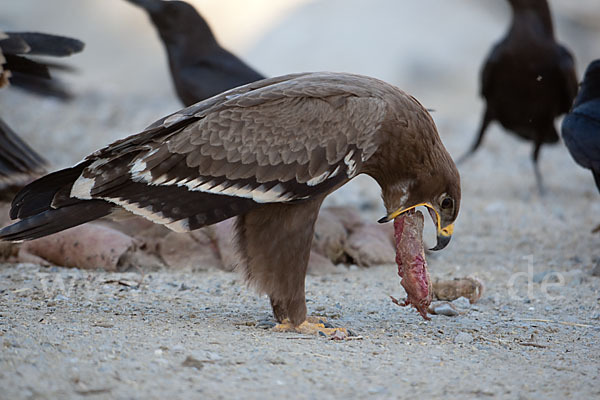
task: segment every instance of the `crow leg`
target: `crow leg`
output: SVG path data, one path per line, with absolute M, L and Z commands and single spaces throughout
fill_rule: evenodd
M 592 170 L 593 177 L 596 185 L 599 191 L 600 191 L 600 172 L 598 172 L 594 170 Z M 596 233 L 600 232 L 600 225 L 597 225 L 592 231 L 592 233 Z
M 536 182 L 537 187 L 540 195 L 543 196 L 545 193 L 545 188 L 543 184 L 543 179 L 539 167 L 539 155 L 542 143 L 536 140 L 532 154 L 532 158 L 535 176 Z
M 600 172 L 599 172 L 592 170 L 593 177 L 596 185 L 599 191 L 600 191 Z
M 486 109 L 481 124 L 478 134 L 470 148 L 465 154 L 458 159 L 457 164 L 460 164 L 467 160 L 479 147 L 481 144 L 485 133 L 490 123 L 493 119 L 488 109 Z

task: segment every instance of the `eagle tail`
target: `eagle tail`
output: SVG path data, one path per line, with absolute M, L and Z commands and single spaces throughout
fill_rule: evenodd
M 84 200 L 56 209 L 51 208 L 37 214 L 27 217 L 12 225 L 6 227 L 0 230 L 0 240 L 13 241 L 19 241 L 36 239 L 45 236 L 94 220 L 110 214 L 114 206 L 106 201 L 100 200 Z
M 13 199 L 10 215 L 12 219 L 17 219 L 21 220 L 0 230 L 0 240 L 15 241 L 31 240 L 52 234 L 90 221 L 107 215 L 112 212 L 114 205 L 103 200 L 80 200 L 69 196 L 73 183 L 80 175 L 89 162 L 85 161 L 73 167 L 54 172 L 38 179 L 25 186 Z
M 69 200 L 69 196 L 72 186 L 75 181 L 81 174 L 89 162 L 85 161 L 75 166 L 54 172 L 41 177 L 22 188 L 12 200 L 10 214 L 10 219 L 23 219 L 54 208 L 53 204 L 60 203 L 61 206 L 81 201 L 78 199 Z

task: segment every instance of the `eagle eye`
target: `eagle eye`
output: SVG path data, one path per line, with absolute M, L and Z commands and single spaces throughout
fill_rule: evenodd
M 450 209 L 453 205 L 453 200 L 449 197 L 447 197 L 443 199 L 441 203 L 441 208 L 444 209 Z

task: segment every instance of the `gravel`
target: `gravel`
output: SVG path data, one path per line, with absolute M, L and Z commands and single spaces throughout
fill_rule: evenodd
M 460 332 L 459 334 L 455 336 L 454 340 L 453 340 L 455 344 L 468 344 L 472 343 L 474 339 L 472 335 L 466 332 Z
M 152 398 L 202 396 L 209 398 L 275 398 L 283 388 L 293 391 L 300 398 L 374 397 L 390 398 L 407 393 L 419 397 L 477 397 L 480 391 L 501 398 L 591 398 L 598 394 L 598 337 L 597 302 L 599 282 L 575 288 L 560 287 L 561 301 L 537 295 L 530 303 L 505 297 L 506 287 L 504 280 L 491 281 L 488 293 L 473 310 L 453 318 L 434 315 L 427 323 L 412 308 L 401 308 L 389 301 L 389 295 L 403 296 L 394 265 L 349 271 L 342 275 L 307 278 L 308 307 L 334 325 L 352 328 L 354 340 L 333 341 L 325 337 L 273 332 L 255 326 L 262 320 L 271 318 L 267 299 L 245 288 L 237 274 L 214 270 L 194 274 L 165 271 L 149 273 L 109 273 L 60 268 L 51 273 L 45 268 L 27 264 L 0 267 L 0 340 L 0 380 L 4 398 L 44 397 L 49 398 L 73 398 L 85 393 L 112 398 Z M 431 267 L 439 275 L 449 270 L 446 265 L 437 263 Z M 118 280 L 139 281 L 139 287 L 121 286 Z M 545 312 L 545 303 L 555 307 L 555 312 Z M 178 289 L 183 282 L 191 289 L 182 292 Z

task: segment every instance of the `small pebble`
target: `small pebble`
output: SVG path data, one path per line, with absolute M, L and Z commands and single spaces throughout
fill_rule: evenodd
M 454 339 L 454 343 L 457 344 L 468 344 L 474 341 L 472 335 L 466 332 L 460 332 Z
M 591 275 L 596 277 L 600 277 L 600 261 L 598 262 L 597 262 L 593 269 L 592 268 Z
M 450 317 L 459 315 L 459 311 L 450 303 L 446 302 L 438 302 L 431 305 L 433 306 L 430 307 L 434 314 L 447 316 Z
M 173 346 L 171 350 L 175 353 L 184 353 L 186 349 L 185 348 L 183 345 L 177 344 Z
M 182 366 L 187 367 L 195 368 L 195 369 L 199 370 L 203 368 L 203 362 L 191 356 L 187 356 L 187 358 L 182 362 Z
M 183 291 L 188 290 L 191 288 L 188 286 L 184 284 L 186 283 L 182 283 L 179 288 L 179 291 Z
M 345 332 L 338 330 L 337 329 L 331 337 L 331 340 L 343 340 L 347 338 L 348 336 Z
M 470 309 L 471 308 L 471 304 L 469 300 L 465 297 L 461 296 L 450 303 L 457 308 L 462 311 L 466 311 Z
M 372 395 L 385 393 L 387 390 L 385 387 L 381 386 L 377 387 L 371 387 L 367 390 L 369 394 L 373 394 Z
M 276 326 L 277 325 L 274 321 L 268 320 L 260 320 L 255 326 L 255 327 L 263 329 L 270 329 Z
M 220 361 L 222 358 L 220 355 L 214 352 L 208 352 L 208 350 L 205 354 L 205 359 L 212 362 L 216 361 Z
M 284 359 L 280 357 L 275 357 L 273 358 L 267 358 L 266 361 L 271 364 L 276 365 L 285 365 L 286 363 Z

